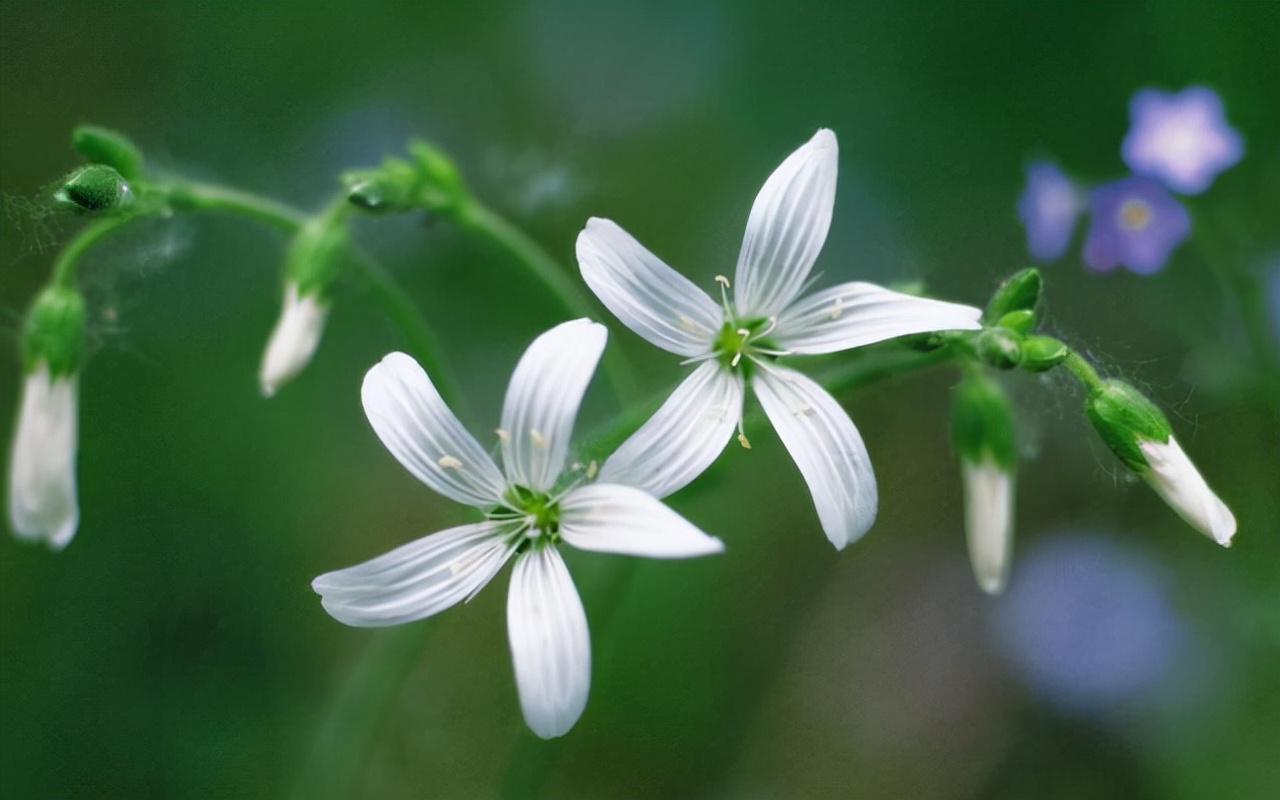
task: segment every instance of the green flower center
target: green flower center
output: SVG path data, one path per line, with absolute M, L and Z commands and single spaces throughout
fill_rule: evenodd
M 751 358 L 772 358 L 779 348 L 767 337 L 776 324 L 772 320 L 765 318 L 753 318 L 736 320 L 727 318 L 713 342 L 712 351 L 723 366 L 728 369 L 741 369 L 749 378 L 752 367 Z
M 558 502 L 545 493 L 517 485 L 509 487 L 502 499 L 506 502 L 486 513 L 487 519 L 503 522 L 521 522 L 517 535 L 522 539 L 517 549 L 522 552 L 530 547 L 541 547 L 558 543 L 561 539 L 559 531 L 560 509 Z

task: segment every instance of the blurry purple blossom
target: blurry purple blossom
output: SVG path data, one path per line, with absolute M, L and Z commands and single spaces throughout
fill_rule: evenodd
M 1080 714 L 1106 716 L 1119 702 L 1145 699 L 1158 690 L 1188 658 L 1191 644 L 1183 621 L 1177 616 L 1160 566 L 1134 545 L 1121 545 L 1110 537 L 1091 533 L 1061 533 L 1037 541 L 1028 549 L 995 617 L 996 637 L 1006 658 L 1036 694 L 1060 709 Z
M 1049 261 L 1058 259 L 1068 246 L 1078 217 L 1085 207 L 1081 192 L 1053 161 L 1034 161 L 1027 166 L 1027 184 L 1017 203 L 1018 215 L 1026 228 L 1028 250 L 1035 259 Z
M 1162 269 L 1169 255 L 1190 233 L 1191 219 L 1185 208 L 1156 182 L 1142 176 L 1130 176 L 1125 178 L 1098 186 L 1089 192 L 1089 204 L 1092 217 L 1083 250 L 1084 261 L 1090 268 L 1100 271 L 1108 270 L 1120 263 L 1138 274 L 1152 274 Z
M 1238 162 L 1244 153 L 1243 139 L 1225 120 L 1222 103 L 1217 94 L 1206 86 L 1192 86 L 1179 93 L 1169 93 L 1153 89 L 1144 89 L 1134 95 L 1130 105 L 1131 127 L 1122 145 L 1122 158 L 1135 173 L 1159 180 L 1175 191 L 1185 194 L 1197 194 L 1207 189 L 1218 174 Z

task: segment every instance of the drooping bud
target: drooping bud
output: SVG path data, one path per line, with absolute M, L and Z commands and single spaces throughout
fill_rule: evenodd
M 1064 343 L 1052 337 L 1040 335 L 1033 335 L 1025 338 L 1022 343 L 1022 358 L 1020 364 L 1022 368 L 1031 372 L 1041 372 L 1046 371 L 1062 363 L 1067 357 L 1070 351 Z
M 106 214 L 126 209 L 133 203 L 133 194 L 128 183 L 120 173 L 112 167 L 102 164 L 90 164 L 72 172 L 53 195 L 54 201 L 71 210 L 81 213 Z
M 966 378 L 953 392 L 952 413 L 952 433 L 954 445 L 959 456 L 965 500 L 965 524 L 968 547 L 976 579 L 983 591 L 994 595 L 1002 592 L 1007 581 L 1013 545 L 1014 494 L 1016 463 L 1016 449 L 1011 412 L 1007 398 L 997 384 L 974 373 Z
M 418 209 L 447 216 L 457 213 L 463 206 L 467 198 L 461 175 L 453 161 L 435 146 L 420 140 L 411 140 L 407 146 L 411 159 L 386 158 L 379 168 L 348 171 L 342 177 L 349 202 L 367 212 L 401 212 Z
M 439 148 L 425 141 L 416 139 L 409 142 L 408 149 L 421 177 L 421 182 L 418 188 L 418 202 L 422 208 L 440 213 L 451 213 L 463 204 L 467 196 L 461 174 L 454 162 Z
M 325 217 L 307 222 L 295 237 L 287 257 L 284 297 L 282 312 L 269 339 L 260 368 L 260 386 L 264 396 L 271 397 L 286 383 L 302 371 L 311 359 L 320 341 L 329 309 L 328 290 L 337 276 L 348 244 L 346 227 Z
M 1107 446 L 1132 470 L 1141 477 L 1188 523 L 1223 546 L 1229 546 L 1238 526 L 1230 510 L 1210 488 L 1174 438 L 1168 421 L 1155 405 L 1132 386 L 1117 380 L 1109 380 L 1091 392 L 1086 401 L 1087 415 Z
M 115 169 L 125 180 L 135 180 L 142 177 L 144 165 L 143 155 L 134 143 L 122 134 L 103 127 L 88 125 L 80 125 L 72 132 L 72 146 L 91 163 L 105 165 Z
M 22 340 L 22 355 L 26 374 L 10 459 L 9 484 L 9 518 L 15 534 L 21 538 L 44 542 L 60 550 L 74 537 L 78 523 L 78 505 L 76 497 L 75 463 L 77 440 L 78 373 L 82 356 L 85 314 L 83 297 L 72 288 L 53 286 L 41 291 L 28 316 Z
M 1005 280 L 993 295 L 984 315 L 984 321 L 990 324 L 996 323 L 1003 317 L 1011 312 L 1025 310 L 1034 311 L 1042 286 L 1042 280 L 1039 272 L 1035 267 L 1022 270 Z

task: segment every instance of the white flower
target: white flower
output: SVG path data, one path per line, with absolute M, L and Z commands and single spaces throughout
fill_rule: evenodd
M 1158 494 L 1188 523 L 1223 546 L 1229 546 L 1237 528 L 1236 520 L 1230 510 L 1210 488 L 1174 438 L 1170 436 L 1166 442 L 1140 441 L 1139 446 L 1150 468 L 1139 473 Z
M 991 455 L 987 454 L 979 463 L 961 458 L 961 472 L 965 498 L 965 521 L 968 547 L 975 576 L 981 588 L 989 594 L 996 595 L 1002 593 L 1006 584 L 1012 555 L 1014 504 L 1013 476 L 1009 471 L 999 466 Z
M 315 292 L 301 296 L 296 282 L 291 281 L 286 284 L 284 302 L 281 315 L 270 337 L 260 369 L 260 380 L 262 395 L 272 397 L 283 384 L 295 377 L 309 362 L 319 343 L 329 308 Z
M 636 333 L 661 348 L 700 364 L 651 420 L 639 429 L 601 468 L 601 480 L 622 480 L 661 497 L 684 486 L 713 462 L 737 427 L 741 444 L 749 446 L 741 430 L 744 385 L 748 380 L 810 488 L 824 532 L 838 549 L 859 538 L 874 521 L 877 500 L 874 474 L 862 440 L 851 420 L 834 399 L 814 381 L 774 361 L 780 355 L 833 353 L 905 335 L 942 330 L 980 328 L 979 309 L 896 293 L 869 283 L 848 282 L 801 297 L 831 222 L 836 188 L 837 144 L 833 132 L 823 129 L 785 160 L 767 180 L 752 207 L 737 265 L 732 298 L 728 279 L 720 276 L 720 303 L 661 261 L 612 221 L 592 218 L 576 240 L 581 274 L 602 302 Z
M 47 363 L 42 360 L 26 377 L 10 461 L 9 513 L 13 530 L 19 537 L 32 540 L 44 540 L 55 549 L 61 550 L 72 540 L 77 528 L 79 515 L 76 494 L 75 462 L 77 443 L 77 375 L 52 376 Z
M 527 725 L 544 739 L 567 733 L 583 711 L 589 690 L 591 657 L 587 624 L 582 604 L 557 548 L 562 542 L 587 550 L 664 558 L 677 558 L 721 552 L 724 546 L 643 491 L 613 482 L 587 483 L 589 470 L 563 474 L 577 410 L 606 343 L 606 328 L 584 319 L 562 324 L 538 337 L 524 353 L 510 381 L 498 430 L 504 467 L 502 471 L 447 407 L 421 367 L 407 355 L 393 352 L 367 373 L 362 390 L 364 408 L 377 435 L 402 465 L 436 492 L 485 512 L 485 522 L 457 527 L 419 539 L 361 565 L 319 576 L 312 583 L 327 611 L 339 621 L 356 626 L 385 626 L 422 619 L 472 597 L 514 556 L 515 560 L 508 602 L 508 630 L 518 692 Z

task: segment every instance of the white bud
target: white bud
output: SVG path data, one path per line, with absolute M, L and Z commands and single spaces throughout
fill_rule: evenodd
M 76 496 L 75 462 L 77 445 L 77 376 L 73 374 L 52 378 L 47 363 L 42 360 L 26 377 L 11 454 L 9 506 L 10 520 L 14 531 L 20 538 L 45 541 L 55 549 L 62 549 L 72 540 L 78 526 L 78 508 Z
M 286 286 L 283 310 L 269 340 L 260 369 L 261 390 L 265 397 L 272 397 L 280 387 L 299 373 L 309 362 L 320 341 L 328 311 L 328 303 L 322 303 L 316 292 L 300 297 L 297 283 L 289 282 Z
M 969 552 L 975 576 L 981 588 L 990 595 L 997 595 L 1003 592 L 1007 581 L 1013 546 L 1014 489 L 1013 475 L 998 465 L 989 454 L 977 463 L 961 458 L 961 472 L 965 498 L 965 522 Z
M 1237 528 L 1236 520 L 1230 510 L 1210 488 L 1174 438 L 1170 436 L 1166 442 L 1141 441 L 1139 445 L 1150 469 L 1139 473 L 1147 482 L 1185 521 L 1223 546 L 1229 546 Z

